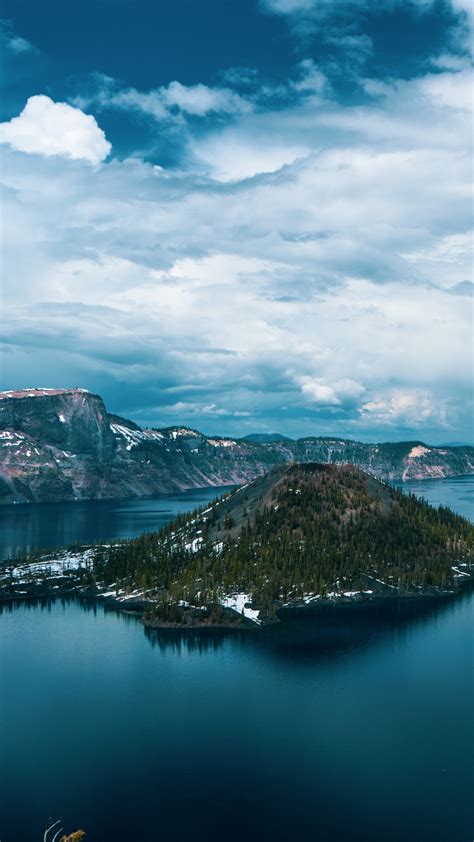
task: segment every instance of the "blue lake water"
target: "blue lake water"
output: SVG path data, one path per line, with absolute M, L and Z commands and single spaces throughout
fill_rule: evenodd
M 192 510 L 230 489 L 226 486 L 191 490 L 164 497 L 105 501 L 88 501 L 22 504 L 0 506 L 0 561 L 13 557 L 19 552 L 62 547 L 77 543 L 81 544 L 103 540 L 135 537 L 144 532 L 157 530 L 180 512 Z
M 473 641 L 474 595 L 472 591 L 455 598 L 375 601 L 364 605 L 329 606 L 289 613 L 281 625 L 244 633 L 146 631 L 134 617 L 73 601 L 4 608 L 0 617 L 0 839 L 4 842 L 26 842 L 41 838 L 48 819 L 60 818 L 68 831 L 84 827 L 88 842 L 115 838 L 137 842 L 217 842 L 223 840 L 353 842 L 471 842 L 473 838 L 474 744 L 474 664 Z M 474 478 L 422 485 L 424 496 L 462 511 L 474 492 Z

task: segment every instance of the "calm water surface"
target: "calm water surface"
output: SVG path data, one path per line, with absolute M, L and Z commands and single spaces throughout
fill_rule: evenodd
M 455 598 L 384 601 L 355 606 L 330 606 L 288 614 L 284 624 L 243 634 L 147 632 L 135 618 L 72 601 L 4 609 L 0 617 L 0 839 L 4 842 L 39 840 L 49 817 L 62 819 L 66 829 L 85 828 L 88 842 L 115 838 L 135 842 L 220 842 L 224 840 L 350 842 L 472 842 L 474 825 L 472 793 L 474 789 L 473 645 L 474 593 Z M 474 489 L 471 481 L 444 481 L 430 490 L 423 484 L 425 497 L 445 488 L 443 500 L 459 510 Z
M 134 537 L 142 533 L 157 530 L 180 512 L 191 510 L 230 490 L 229 486 L 190 490 L 165 497 L 106 501 L 87 501 L 10 505 L 0 506 L 0 560 L 13 557 L 19 552 L 62 547 L 77 543 L 82 544 L 96 541 Z

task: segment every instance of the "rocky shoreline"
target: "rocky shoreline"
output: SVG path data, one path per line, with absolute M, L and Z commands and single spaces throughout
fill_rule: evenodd
M 442 588 L 428 586 L 424 588 L 399 589 L 380 581 L 379 586 L 366 591 L 334 593 L 323 596 L 314 595 L 277 604 L 275 614 L 270 618 L 261 617 L 257 623 L 231 608 L 221 606 L 221 615 L 217 618 L 212 619 L 212 606 L 169 606 L 180 611 L 180 618 L 175 620 L 147 617 L 147 611 L 157 605 L 155 600 L 132 594 L 123 596 L 104 590 L 83 586 L 77 576 L 72 575 L 29 582 L 21 582 L 19 586 L 5 583 L 5 577 L 0 574 L 0 606 L 14 603 L 43 602 L 74 598 L 94 603 L 119 612 L 137 616 L 145 627 L 150 629 L 191 630 L 208 629 L 233 630 L 256 629 L 280 622 L 286 609 L 299 610 L 321 606 L 366 603 L 381 599 L 418 599 L 437 597 L 455 596 L 474 583 L 474 565 L 462 564 L 462 571 L 456 573 L 452 588 Z

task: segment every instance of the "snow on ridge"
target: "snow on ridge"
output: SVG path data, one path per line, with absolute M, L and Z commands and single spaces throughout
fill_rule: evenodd
M 127 443 L 126 449 L 130 450 L 142 442 L 151 440 L 160 441 L 164 438 L 162 434 L 157 431 L 151 430 L 136 430 L 120 424 L 111 423 L 110 428 L 116 436 L 121 436 L 126 439 Z
M 25 439 L 25 436 L 17 432 L 8 430 L 3 430 L 5 431 L 0 431 L 0 440 L 3 439 L 10 441 L 10 442 L 15 439 L 18 441 L 21 441 Z
M 408 458 L 414 458 L 421 457 L 431 452 L 430 449 L 421 445 L 419 445 L 412 448 L 408 455 Z
M 228 439 L 207 439 L 207 443 L 215 447 L 231 447 L 236 445 L 236 441 Z
M 0 400 L 7 399 L 19 399 L 27 397 L 33 397 L 52 396 L 75 393 L 85 393 L 89 394 L 89 390 L 80 387 L 64 388 L 38 387 L 33 387 L 31 388 L 15 390 L 6 390 L 0 392 Z
M 174 440 L 178 437 L 195 437 L 199 438 L 200 434 L 188 428 L 175 428 L 169 433 Z

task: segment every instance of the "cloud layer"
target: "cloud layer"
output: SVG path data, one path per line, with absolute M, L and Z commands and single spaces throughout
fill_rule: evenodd
M 270 84 L 244 68 L 227 73 L 225 86 L 172 83 L 145 92 L 96 76 L 94 89 L 74 98 L 75 107 L 43 96 L 32 96 L 19 116 L 2 125 L 5 212 L 3 305 L 6 317 L 4 371 L 6 386 L 79 384 L 103 393 L 111 409 L 133 417 L 140 423 L 189 423 L 210 432 L 245 432 L 257 429 L 381 438 L 424 437 L 438 441 L 471 436 L 471 347 L 471 68 L 462 54 L 447 50 L 411 79 L 380 79 L 358 74 L 356 94 L 348 104 L 337 97 L 326 72 L 308 58 L 296 64 L 291 79 Z M 180 130 L 179 161 L 168 170 L 139 154 L 119 160 L 98 124 L 112 110 L 149 120 L 150 132 L 165 138 Z M 268 0 L 266 8 L 287 15 L 328 10 L 307 0 Z M 232 81 L 245 79 L 246 90 L 232 88 Z

